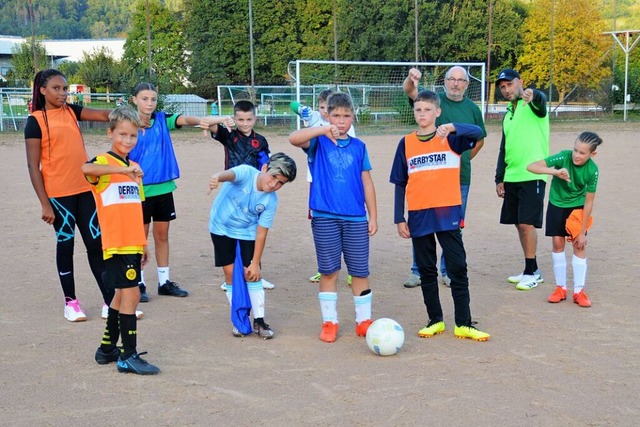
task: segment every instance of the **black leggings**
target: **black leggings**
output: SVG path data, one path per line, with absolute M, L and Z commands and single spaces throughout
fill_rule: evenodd
M 471 326 L 470 299 L 467 272 L 466 255 L 459 230 L 439 232 L 412 239 L 416 262 L 420 275 L 423 298 L 430 321 L 437 321 L 444 320 L 439 295 L 436 244 L 436 237 L 442 247 L 447 266 L 447 274 L 451 281 L 451 291 L 454 304 L 456 326 Z
M 88 259 L 91 270 L 103 296 L 104 302 L 109 305 L 114 295 L 114 290 L 104 285 L 102 275 L 105 269 L 101 244 L 101 237 L 94 198 L 90 191 L 74 195 L 50 199 L 55 213 L 55 219 L 53 224 L 57 239 L 56 252 L 56 261 L 58 274 L 66 301 L 76 299 L 73 261 L 75 234 L 75 229 L 77 225 L 87 250 Z

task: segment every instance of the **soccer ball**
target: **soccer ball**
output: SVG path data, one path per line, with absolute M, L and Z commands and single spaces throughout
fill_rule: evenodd
M 402 326 L 392 319 L 386 318 L 380 318 L 373 322 L 366 333 L 366 341 L 370 350 L 379 355 L 384 356 L 394 355 L 402 348 L 404 341 L 404 332 Z

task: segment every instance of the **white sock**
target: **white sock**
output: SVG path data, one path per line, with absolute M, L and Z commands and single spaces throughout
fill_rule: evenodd
M 158 280 L 159 284 L 162 285 L 166 283 L 166 282 L 170 280 L 169 275 L 170 270 L 169 266 L 165 267 L 159 267 L 157 268 Z
M 140 279 L 139 283 L 137 284 L 141 285 L 145 285 L 144 274 L 144 270 L 141 270 Z
M 337 308 L 336 310 L 338 296 L 337 292 L 319 292 L 319 299 L 320 303 L 323 322 L 328 322 L 339 323 L 338 321 Z
M 232 298 L 233 286 L 228 284 L 226 282 L 224 283 L 226 291 L 226 295 L 231 306 L 232 301 Z
M 257 318 L 264 318 L 265 314 L 265 291 L 260 280 L 257 282 L 247 282 L 247 285 L 254 319 Z
M 574 255 L 573 256 L 572 262 L 574 281 L 574 293 L 579 293 L 584 287 L 586 279 L 587 267 L 587 263 L 586 258 L 580 258 Z
M 353 296 L 356 316 L 356 323 L 360 323 L 365 320 L 371 320 L 372 302 L 372 291 L 367 294 L 362 296 Z
M 556 285 L 566 289 L 566 257 L 564 252 L 558 253 L 552 252 L 552 258 L 553 268 L 555 279 Z

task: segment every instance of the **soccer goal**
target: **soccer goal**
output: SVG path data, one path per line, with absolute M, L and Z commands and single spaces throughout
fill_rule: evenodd
M 429 89 L 439 93 L 445 91 L 444 80 L 446 71 L 453 65 L 464 67 L 468 72 L 470 80 L 466 95 L 480 107 L 481 111 L 485 111 L 485 63 L 387 62 L 297 60 L 289 63 L 288 72 L 295 86 L 295 97 L 300 103 L 317 108 L 317 96 L 324 88 L 348 93 L 355 104 L 357 133 L 383 133 L 388 126 L 398 130 L 415 126 L 412 112 L 402 88 L 403 82 L 412 66 L 422 71 L 421 89 Z

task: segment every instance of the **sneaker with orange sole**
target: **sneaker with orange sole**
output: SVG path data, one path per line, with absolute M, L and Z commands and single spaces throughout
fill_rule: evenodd
M 584 290 L 582 290 L 578 293 L 574 293 L 573 296 L 573 301 L 581 307 L 585 307 L 586 308 L 591 307 L 591 302 Z
M 357 336 L 362 336 L 362 337 L 366 336 L 367 331 L 371 325 L 373 323 L 371 319 L 368 319 L 356 324 L 355 331 Z
M 320 340 L 326 342 L 331 343 L 336 341 L 339 327 L 338 323 L 334 323 L 328 321 L 323 323 L 321 332 L 320 336 Z
M 551 303 L 558 303 L 566 299 L 567 294 L 567 290 L 561 286 L 556 286 L 556 288 L 552 294 L 548 297 L 548 302 Z

